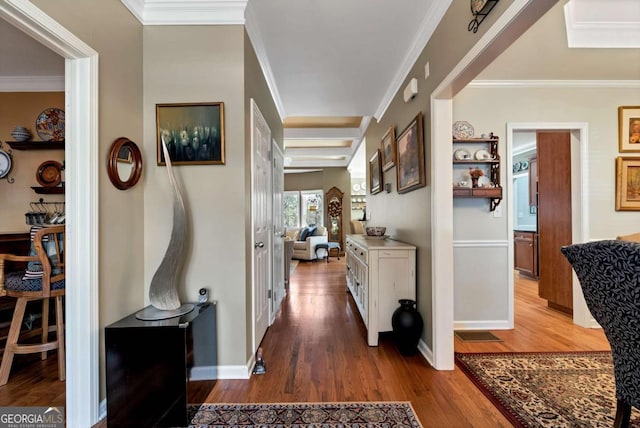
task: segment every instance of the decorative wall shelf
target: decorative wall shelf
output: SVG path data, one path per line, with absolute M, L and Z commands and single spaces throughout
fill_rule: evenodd
M 38 194 L 64 194 L 65 192 L 65 186 L 47 187 L 32 186 L 31 188 Z
M 5 141 L 12 149 L 17 150 L 60 150 L 65 148 L 65 141 L 24 141 L 20 142 L 16 141 Z
M 465 145 L 478 147 L 478 145 L 486 147 L 492 159 L 455 159 L 452 161 L 453 165 L 484 165 L 488 170 L 488 177 L 495 187 L 469 187 L 453 186 L 453 197 L 476 198 L 486 198 L 490 200 L 490 211 L 494 211 L 500 203 L 502 199 L 502 188 L 500 185 L 500 160 L 498 152 L 498 136 L 491 138 L 471 138 L 457 139 L 455 137 L 452 141 L 454 145 L 459 144 L 461 146 Z

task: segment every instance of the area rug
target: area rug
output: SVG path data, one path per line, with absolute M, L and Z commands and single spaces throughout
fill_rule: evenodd
M 615 385 L 611 352 L 573 352 L 566 353 L 456 353 L 456 364 L 491 401 L 515 427 L 599 427 L 608 428 L 613 425 L 615 410 Z M 640 427 L 640 412 L 633 409 L 631 426 Z
M 291 426 L 300 428 L 305 427 L 368 427 L 398 427 L 421 427 L 410 402 L 369 402 L 365 403 L 349 402 L 340 403 L 288 403 L 266 404 L 205 404 L 191 407 L 192 416 L 190 428 L 215 427 L 276 427 Z
M 488 331 L 454 331 L 455 336 L 461 340 L 467 342 L 499 342 L 503 341 L 499 337 Z

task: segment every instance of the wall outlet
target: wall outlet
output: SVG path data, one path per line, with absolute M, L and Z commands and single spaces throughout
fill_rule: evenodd
M 493 212 L 493 216 L 494 218 L 498 218 L 502 217 L 502 208 L 499 204 L 494 210 Z

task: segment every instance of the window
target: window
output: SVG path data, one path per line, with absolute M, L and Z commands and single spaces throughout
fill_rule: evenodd
M 311 190 L 309 191 L 288 191 L 284 192 L 284 207 L 285 227 L 297 227 L 313 225 L 324 226 L 324 215 L 323 190 Z

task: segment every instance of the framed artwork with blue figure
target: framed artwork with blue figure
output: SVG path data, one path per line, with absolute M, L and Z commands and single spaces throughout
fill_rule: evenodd
M 157 158 L 157 165 L 166 165 L 162 148 L 162 140 L 166 145 L 173 165 L 225 165 L 224 118 L 224 102 L 206 102 L 202 103 L 156 104 Z

